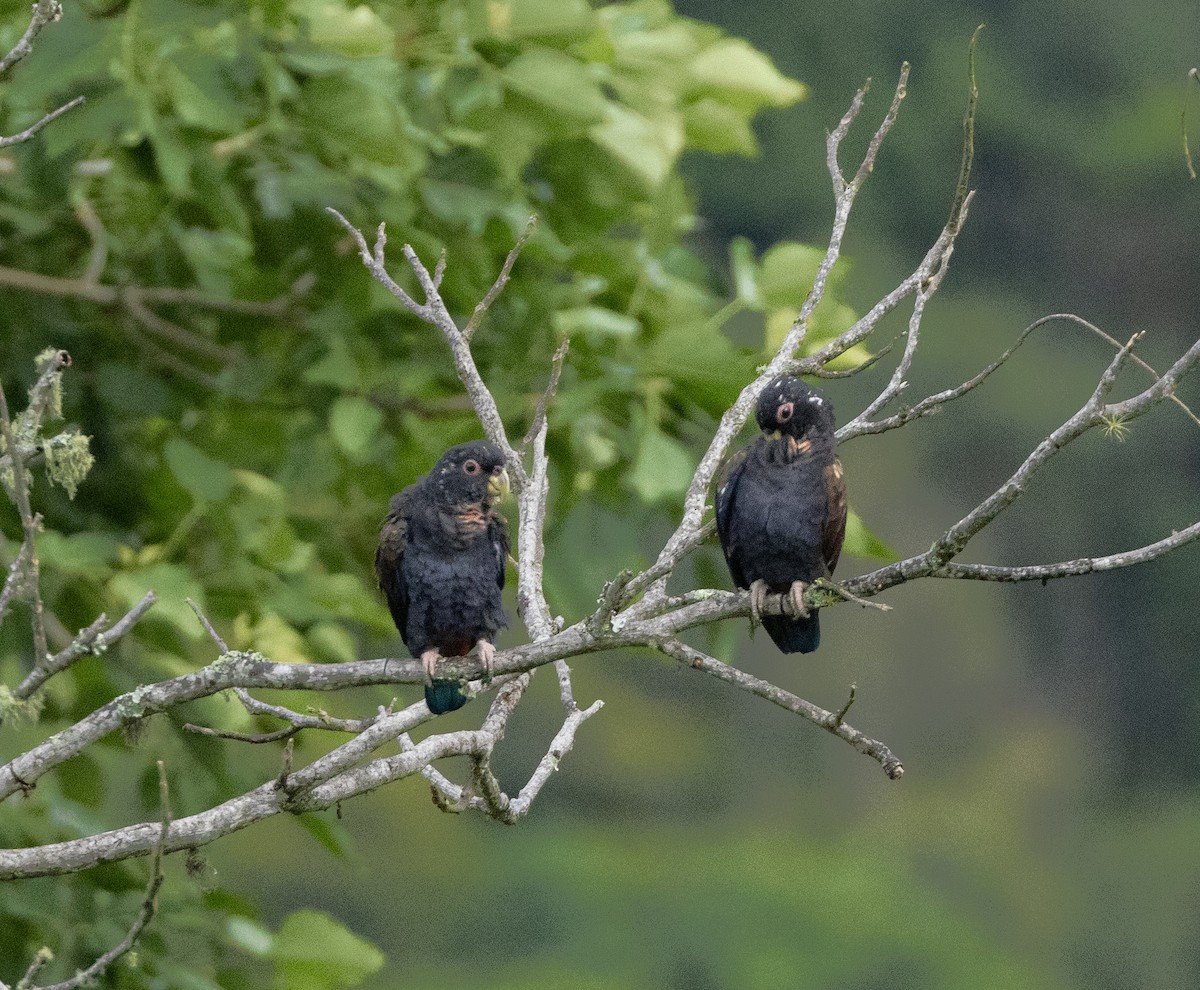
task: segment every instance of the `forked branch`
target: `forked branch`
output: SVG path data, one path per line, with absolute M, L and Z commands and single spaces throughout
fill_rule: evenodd
M 865 86 L 827 140 L 827 159 L 835 200 L 831 235 L 811 291 L 779 350 L 726 411 L 688 486 L 680 522 L 649 566 L 637 573 L 622 572 L 604 586 L 593 612 L 567 623 L 556 616 L 546 600 L 542 572 L 549 475 L 546 451 L 550 407 L 566 356 L 565 341 L 553 357 L 546 390 L 522 444 L 514 446 L 493 395 L 471 356 L 471 337 L 513 272 L 533 222 L 523 228 L 491 288 L 462 324 L 439 293 L 449 256 L 443 251 L 430 270 L 408 244 L 400 252 L 419 290 L 414 296 L 388 270 L 386 230 L 379 226 L 373 244 L 341 214 L 334 214 L 353 239 L 364 265 L 404 309 L 443 334 L 460 378 L 490 440 L 506 453 L 518 501 L 518 602 L 530 641 L 495 654 L 495 678 L 485 687 L 475 658 L 446 659 L 441 675 L 469 680 L 472 692 L 493 694 L 478 728 L 411 737 L 412 732 L 433 719 L 423 701 L 356 720 L 265 704 L 247 692 L 260 688 L 323 691 L 378 684 L 421 684 L 425 675 L 418 660 L 393 658 L 328 665 L 283 664 L 254 653 L 231 652 L 203 616 L 221 656 L 200 670 L 128 692 L 0 766 L 0 800 L 31 790 L 42 776 L 128 723 L 233 688 L 250 714 L 278 720 L 282 727 L 260 735 L 211 730 L 247 744 L 278 741 L 315 728 L 350 736 L 304 767 L 287 762 L 279 776 L 214 807 L 175 821 L 161 838 L 157 823 L 146 822 L 53 845 L 0 851 L 0 879 L 61 874 L 124 858 L 195 847 L 274 815 L 324 808 L 406 776 L 423 774 L 444 810 L 478 810 L 508 824 L 522 818 L 571 748 L 578 730 L 603 704 L 576 705 L 567 660 L 598 652 L 647 647 L 793 712 L 877 762 L 890 779 L 901 778 L 905 768 L 888 747 L 845 722 L 858 690 L 824 708 L 703 653 L 680 638 L 690 628 L 749 615 L 749 593 L 703 588 L 672 594 L 667 586 L 679 562 L 713 532 L 705 518 L 712 480 L 768 380 L 783 372 L 818 373 L 827 362 L 870 337 L 885 316 L 911 299 L 904 352 L 875 399 L 838 431 L 841 440 L 892 430 L 936 411 L 985 382 L 1033 330 L 1052 319 L 1068 319 L 1102 333 L 1076 317 L 1050 316 L 1026 329 L 1009 353 L 964 383 L 888 414 L 903 393 L 916 353 L 924 314 L 942 283 L 971 202 L 967 151 L 950 218 L 916 268 L 842 334 L 811 354 L 801 356 L 807 328 L 840 254 L 852 206 L 900 109 L 908 81 L 904 66 L 888 109 L 849 180 L 839 162 L 840 145 L 864 107 Z M 864 604 L 896 584 L 924 577 L 1011 581 L 1064 577 L 1148 561 L 1200 537 L 1198 521 L 1148 546 L 1101 557 L 1024 567 L 958 563 L 957 558 L 976 536 L 1019 498 L 1039 469 L 1087 431 L 1144 414 L 1174 396 L 1175 388 L 1200 360 L 1200 341 L 1129 400 L 1110 402 L 1113 386 L 1130 363 L 1142 363 L 1133 352 L 1137 337 L 1119 347 L 1080 410 L 1048 434 L 996 490 L 928 543 L 929 550 L 835 585 L 809 589 L 809 603 L 829 608 L 844 599 Z M 492 771 L 493 757 L 537 667 L 555 664 L 564 718 L 518 794 L 506 794 Z M 471 769 L 466 783 L 452 781 L 435 763 L 456 754 L 468 757 Z M 786 606 L 779 596 L 768 597 L 764 612 L 781 615 Z M 18 443 L 10 463 L 25 469 Z M 964 140 L 971 141 L 972 97 Z M 401 752 L 382 755 L 395 742 Z

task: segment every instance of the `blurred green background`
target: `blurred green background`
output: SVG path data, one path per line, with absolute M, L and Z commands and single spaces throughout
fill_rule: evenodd
M 64 415 L 92 436 L 97 465 L 73 502 L 37 478 L 46 604 L 68 630 L 156 588 L 164 601 L 136 635 L 52 688 L 39 724 L 0 727 L 2 758 L 134 685 L 192 669 L 213 657 L 181 597 L 197 596 L 233 643 L 284 660 L 330 662 L 402 649 L 368 575 L 386 496 L 422 472 L 445 446 L 477 434 L 440 341 L 373 287 L 324 205 L 433 257 L 447 247 L 446 298 L 469 314 L 530 211 L 542 221 L 475 344 L 513 433 L 522 434 L 559 333 L 573 346 L 550 425 L 554 470 L 546 582 L 554 609 L 574 620 L 618 569 L 644 564 L 669 531 L 703 439 L 805 291 L 796 243 L 823 245 L 833 213 L 823 141 L 866 76 L 876 81 L 842 159 L 852 163 L 886 107 L 901 60 L 913 63 L 910 94 L 857 207 L 817 337 L 838 331 L 915 266 L 947 217 L 960 158 L 968 38 L 981 21 L 974 205 L 943 288 L 928 312 L 910 396 L 964 381 L 1044 313 L 1074 311 L 1120 339 L 1145 328 L 1142 357 L 1161 369 L 1196 339 L 1200 189 L 1187 181 L 1180 131 L 1186 69 L 1200 61 L 1200 12 L 1193 3 L 842 5 L 675 3 L 609 4 L 540 1 L 381 3 L 136 1 L 71 5 L 5 84 L 3 134 L 18 130 L 79 91 L 90 100 L 0 161 L 0 274 L 6 316 L 0 370 L 15 406 L 45 345 L 71 350 Z M 106 978 L 117 987 L 716 987 L 1186 987 L 1200 984 L 1200 694 L 1196 548 L 1138 568 L 1040 587 L 925 581 L 887 593 L 893 612 L 831 609 L 817 655 L 785 658 L 738 622 L 696 635 L 716 655 L 832 709 L 858 684 L 850 722 L 892 747 L 908 769 L 902 781 L 788 713 L 646 654 L 599 655 L 575 663 L 577 698 L 607 702 L 519 827 L 437 812 L 422 781 L 409 780 L 320 816 L 270 821 L 170 864 L 162 909 L 138 957 Z M 1086 400 L 1111 348 L 1063 323 L 1039 331 L 998 376 L 943 415 L 842 448 L 853 506 L 899 554 L 917 552 L 1004 480 L 1036 442 Z M 1166 405 L 1117 439 L 1088 435 L 1060 457 L 964 559 L 1028 564 L 1133 549 L 1196 520 L 1200 432 Z M 250 729 L 237 707 L 215 698 L 154 721 L 139 738 L 113 738 L 44 779 L 31 799 L 0 806 L 4 846 L 50 841 L 156 816 L 156 757 L 168 763 L 177 815 L 200 810 L 273 774 L 279 756 L 182 733 L 184 720 Z M 4 888 L 0 906 L 0 979 L 13 983 L 43 940 L 56 950 L 60 979 L 117 941 L 137 909 L 146 866 L 138 862 Z M 106 227 L 105 284 L 198 288 L 210 298 L 272 300 L 310 272 L 314 282 L 277 320 L 200 306 L 157 306 L 184 334 L 165 338 L 128 309 L 30 289 L 20 270 L 79 280 L 90 261 L 89 215 Z M 558 726 L 557 685 L 542 674 L 512 724 L 498 770 L 517 791 Z M 888 360 L 827 390 L 845 422 L 881 388 Z M 0 683 L 15 684 L 28 661 L 20 611 L 0 631 Z M 357 717 L 392 697 L 383 690 L 287 701 Z M 705 547 L 675 581 L 728 587 L 718 550 Z M 26 4 L 9 4 L 0 41 L 6 51 L 25 27 Z M 894 343 L 908 315 L 894 314 L 870 344 Z M 483 714 L 479 701 L 436 726 L 469 727 Z M 0 516 L 10 560 L 19 526 L 8 505 Z M 304 737 L 298 756 L 310 759 L 333 741 Z M 738 293 L 730 255 L 760 293 Z M 841 575 L 875 566 L 849 556 Z M 1200 382 L 1179 391 L 1200 406 Z

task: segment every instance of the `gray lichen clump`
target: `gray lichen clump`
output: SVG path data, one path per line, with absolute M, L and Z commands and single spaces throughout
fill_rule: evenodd
M 78 486 L 87 475 L 94 463 L 94 458 L 90 450 L 89 437 L 81 433 L 75 427 L 70 427 L 44 444 L 44 449 L 47 473 L 51 481 L 62 487 L 72 500 L 75 496 Z
M 263 654 L 253 650 L 248 651 L 234 650 L 223 654 L 209 665 L 210 669 L 217 672 L 233 672 L 246 669 L 255 664 L 271 662 Z

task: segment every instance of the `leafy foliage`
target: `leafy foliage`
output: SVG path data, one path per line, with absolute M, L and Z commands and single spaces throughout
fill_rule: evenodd
M 24 128 L 58 98 L 86 94 L 87 102 L 2 160 L 9 175 L 0 213 L 4 265 L 67 280 L 13 295 L 5 375 L 28 380 L 18 359 L 51 341 L 76 355 L 66 414 L 85 424 L 98 460 L 76 502 L 40 491 L 47 526 L 38 543 L 47 608 L 67 631 L 157 591 L 160 602 L 110 663 L 82 662 L 49 692 L 40 730 L 67 723 L 132 684 L 188 670 L 211 650 L 184 599 L 199 602 L 224 629 L 231 645 L 292 662 L 349 660 L 395 638 L 366 566 L 382 505 L 448 445 L 479 432 L 439 345 L 368 278 L 323 209 L 333 205 L 361 222 L 382 220 L 426 257 L 448 254 L 443 296 L 463 316 L 481 299 L 530 213 L 542 221 L 476 343 L 476 354 L 510 424 L 529 418 L 559 336 L 573 338 L 562 398 L 552 412 L 558 495 L 551 524 L 564 530 L 571 514 L 641 500 L 645 525 L 678 501 L 692 469 L 695 431 L 724 409 L 753 371 L 760 347 L 733 346 L 721 331 L 732 312 L 708 268 L 683 242 L 699 221 L 676 165 L 685 149 L 754 154 L 753 117 L 764 108 L 789 106 L 805 93 L 750 45 L 650 0 L 598 7 L 575 0 L 421 0 L 355 6 L 336 0 L 267 0 L 257 3 L 136 0 L 116 8 L 70 5 L 7 86 L 3 128 Z M 378 968 L 382 957 L 327 916 L 301 910 L 270 930 L 251 904 L 170 876 L 160 917 L 113 985 L 246 986 L 273 970 L 277 986 L 349 987 Z M 35 881 L 3 899 L 0 973 L 17 973 L 64 916 L 73 921 L 47 973 L 85 965 L 117 940 L 137 909 L 142 874 L 136 864 L 96 871 L 67 885 Z M 8 846 L 66 838 L 81 826 L 158 814 L 154 779 L 129 780 L 117 746 L 72 762 L 37 792 L 37 814 L 0 807 L 0 834 Z M 150 743 L 171 769 L 202 765 L 203 773 L 171 776 L 178 805 L 209 804 L 257 777 L 261 760 L 231 761 L 227 749 L 183 732 L 173 716 L 154 726 Z M 784 309 L 803 297 L 806 268 L 769 254 L 746 278 L 763 283 L 740 308 L 765 314 L 765 348 Z M 71 427 L 45 455 L 46 473 L 72 496 L 91 464 L 86 438 Z M 19 676 L 29 645 L 13 622 L 0 631 L 0 676 Z M 182 297 L 151 300 L 149 321 L 122 293 L 125 287 L 186 289 Z M 252 729 L 249 717 L 224 705 L 204 712 L 213 724 Z M 628 546 L 596 552 L 595 568 L 616 571 Z M 109 306 L 86 296 L 98 272 L 101 285 L 118 287 Z M 345 845 L 319 819 L 314 836 L 338 853 Z M 282 300 L 273 317 L 232 302 Z M 0 34 L 10 46 L 26 23 L 13 15 Z

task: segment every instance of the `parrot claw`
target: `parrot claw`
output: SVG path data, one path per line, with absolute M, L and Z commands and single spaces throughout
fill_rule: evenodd
M 437 662 L 441 659 L 438 649 L 428 649 L 421 654 L 421 661 L 425 674 L 427 686 L 432 686 Z
M 788 593 L 788 598 L 791 604 L 794 615 L 801 618 L 810 618 L 810 612 L 808 607 L 804 600 L 804 594 L 808 587 L 808 583 L 797 580 L 792 583 Z
M 766 596 L 769 592 L 767 584 L 764 580 L 760 579 L 753 582 L 750 587 L 750 604 L 752 625 L 761 625 L 761 618 Z
M 494 644 L 486 640 L 480 639 L 477 644 L 477 651 L 483 670 L 484 678 L 485 682 L 491 682 L 494 672 L 494 657 L 496 650 Z

